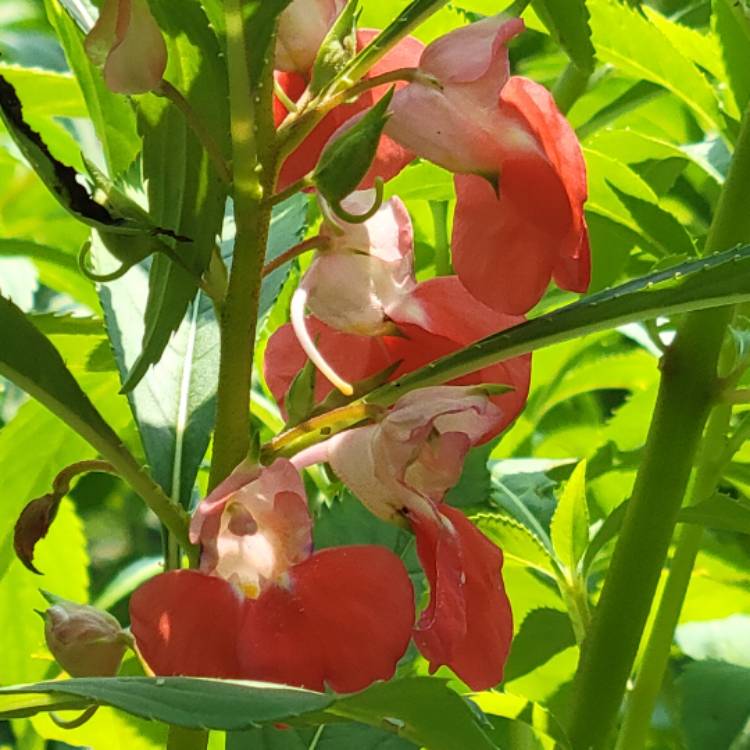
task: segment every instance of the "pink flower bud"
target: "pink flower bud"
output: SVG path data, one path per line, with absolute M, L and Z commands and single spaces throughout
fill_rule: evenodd
M 152 15 L 146 0 L 105 0 L 97 22 L 85 40 L 86 53 L 94 64 L 104 68 L 104 79 L 109 89 L 117 93 L 136 94 L 148 92 L 157 87 L 162 79 L 167 63 L 167 49 L 159 27 Z
M 275 65 L 276 69 L 286 72 L 308 73 L 313 66 L 323 41 L 346 4 L 346 0 L 295 0 L 281 13 L 277 36 Z
M 108 613 L 87 605 L 81 605 L 62 599 L 54 598 L 54 604 L 44 613 L 46 643 L 51 653 L 67 673 L 74 677 L 104 677 L 116 675 L 130 639 L 117 620 Z

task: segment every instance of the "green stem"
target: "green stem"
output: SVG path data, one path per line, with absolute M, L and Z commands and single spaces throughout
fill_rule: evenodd
M 584 644 L 574 685 L 569 735 L 573 750 L 602 749 L 613 728 L 669 547 L 677 517 L 718 384 L 717 367 L 723 338 L 732 316 L 731 306 L 687 315 L 663 359 L 661 383 L 643 458 L 588 638 Z M 730 247 L 750 236 L 750 215 L 745 204 L 750 177 L 750 118 L 746 112 L 727 181 L 725 182 L 706 244 L 707 253 Z
M 261 81 L 251 86 L 242 0 L 226 0 L 227 58 L 229 78 L 231 128 L 234 171 L 234 202 L 236 233 L 231 273 L 221 319 L 221 345 L 216 424 L 209 488 L 215 487 L 247 456 L 250 445 L 250 393 L 254 346 L 263 266 L 271 216 L 271 206 L 263 203 L 264 196 L 272 194 L 275 171 L 266 140 L 273 137 L 272 101 L 273 87 L 272 71 L 268 65 Z
M 190 730 L 182 727 L 171 725 L 169 729 L 167 744 L 167 750 L 206 750 L 208 745 L 209 735 L 208 731 L 202 730 Z
M 587 593 L 582 582 L 579 577 L 576 581 L 558 580 L 558 586 L 566 604 L 577 643 L 580 645 L 584 640 L 589 628 L 591 616 Z
M 617 750 L 640 750 L 645 747 L 655 703 L 662 685 L 670 654 L 670 649 L 703 535 L 703 527 L 698 524 L 687 524 L 682 528 L 670 567 L 669 574 L 638 673 L 634 689 L 628 700 L 625 716 L 618 740 Z M 720 405 L 714 409 L 708 421 L 693 485 L 689 504 L 693 505 L 706 499 L 711 495 L 721 475 L 726 442 L 726 435 L 731 415 L 731 405 Z
M 563 114 L 567 114 L 574 104 L 586 90 L 592 72 L 583 70 L 570 61 L 554 85 L 552 91 L 556 103 L 559 109 Z
M 441 276 L 445 276 L 453 273 L 451 262 L 450 245 L 450 239 L 448 233 L 448 209 L 449 205 L 448 201 L 430 201 L 429 204 L 433 220 L 435 239 L 435 259 L 436 275 Z

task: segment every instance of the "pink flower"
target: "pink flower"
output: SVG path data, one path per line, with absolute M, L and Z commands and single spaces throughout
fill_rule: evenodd
M 346 0 L 293 0 L 286 8 L 280 16 L 276 41 L 275 67 L 280 71 L 306 73 L 312 69 L 322 43 L 336 19 L 346 5 Z
M 162 79 L 167 63 L 167 49 L 160 30 L 150 11 L 146 0 L 106 0 L 101 8 L 99 18 L 85 40 L 86 53 L 94 64 L 104 67 L 104 79 L 109 89 L 117 93 L 136 94 L 148 92 L 157 87 Z
M 318 351 L 329 367 L 348 383 L 356 383 L 393 367 L 390 379 L 396 378 L 490 335 L 523 322 L 522 318 L 496 312 L 476 300 L 463 286 L 456 276 L 434 278 L 418 284 L 401 304 L 388 310 L 397 331 L 377 336 L 362 336 L 336 331 L 312 317 L 308 317 L 306 325 Z M 512 422 L 524 406 L 528 392 L 531 358 L 526 355 L 484 368 L 454 382 L 460 385 L 473 385 L 482 383 L 505 384 L 513 388 L 510 392 L 491 398 L 499 408 L 503 416 L 485 440 L 500 432 Z M 291 326 L 287 324 L 275 332 L 270 339 L 265 353 L 264 370 L 266 381 L 277 402 L 281 404 L 295 377 L 308 359 Z M 321 401 L 332 390 L 331 382 L 318 375 L 315 386 L 315 401 Z
M 278 188 L 283 189 L 313 171 L 324 148 L 334 133 L 351 118 L 372 106 L 384 96 L 392 85 L 385 84 L 372 89 L 361 95 L 355 102 L 339 106 L 329 112 L 300 145 L 284 162 L 279 175 Z M 424 45 L 413 37 L 407 37 L 394 47 L 371 69 L 366 78 L 371 78 L 403 67 L 416 67 Z M 395 175 L 414 158 L 413 154 L 385 134 L 380 141 L 377 158 L 378 174 L 387 179 Z M 290 73 L 276 73 L 277 82 L 292 100 L 296 101 L 306 88 L 309 78 L 309 71 Z M 362 29 L 357 32 L 358 50 L 367 45 L 377 34 L 376 30 Z M 276 100 L 274 109 L 277 126 L 283 121 L 288 113 L 280 101 Z M 399 83 L 396 88 L 401 88 L 406 84 Z
M 151 579 L 133 594 L 130 605 L 132 631 L 141 654 L 156 674 L 253 679 L 323 690 L 326 685 L 341 693 L 360 690 L 376 680 L 390 678 L 407 646 L 414 619 L 413 590 L 401 561 L 386 549 L 373 546 L 350 546 L 311 553 L 310 534 L 311 524 L 301 479 L 291 463 L 281 458 L 265 470 L 241 466 L 200 505 L 192 525 L 192 536 L 203 543 L 202 571 L 183 570 L 169 572 Z
M 408 519 L 417 538 L 417 551 L 430 584 L 431 598 L 414 631 L 415 643 L 430 662 L 432 671 L 445 664 L 475 690 L 487 689 L 501 682 L 512 634 L 512 615 L 501 577 L 503 553 L 479 532 L 459 511 L 441 503 L 444 493 L 458 481 L 467 451 L 494 431 L 503 418 L 499 409 L 482 393 L 466 387 L 435 387 L 414 391 L 403 397 L 380 423 L 350 430 L 333 437 L 326 444 L 308 449 L 294 458 L 294 464 L 301 467 L 320 460 L 328 460 L 338 476 L 374 514 L 386 520 Z
M 523 315 L 540 299 L 552 277 L 563 288 L 581 292 L 589 286 L 590 256 L 583 206 L 587 194 L 584 162 L 576 136 L 544 88 L 524 78 L 509 77 L 506 43 L 523 29 L 522 20 L 497 15 L 454 31 L 430 44 L 421 55 L 420 70 L 438 80 L 442 88 L 415 81 L 395 94 L 391 107 L 392 116 L 384 132 L 405 148 L 456 173 L 457 202 L 452 243 L 454 266 L 464 285 L 480 300 L 497 311 Z M 374 171 L 389 171 L 375 163 Z

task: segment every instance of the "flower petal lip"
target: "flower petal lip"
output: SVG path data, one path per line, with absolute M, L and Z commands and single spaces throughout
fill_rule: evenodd
M 319 551 L 291 571 L 289 586 L 269 589 L 258 600 L 247 600 L 239 641 L 240 659 L 244 673 L 259 679 L 298 685 L 309 689 L 322 690 L 327 686 L 337 692 L 355 692 L 378 680 L 386 680 L 393 676 L 397 663 L 406 651 L 414 618 L 413 589 L 405 569 L 399 558 L 387 549 L 375 546 L 350 546 Z
M 231 678 L 242 678 L 242 674 L 236 654 L 236 640 L 241 621 L 244 598 L 238 590 L 226 581 L 191 570 L 170 571 L 151 579 L 136 590 L 130 600 L 131 629 L 140 653 L 156 675 Z
M 503 558 L 502 551 L 493 544 L 457 509 L 441 503 L 438 509 L 444 523 L 436 524 L 434 517 L 410 513 L 410 517 L 417 539 L 417 550 L 430 582 L 431 594 L 430 603 L 421 616 L 414 633 L 415 644 L 430 663 L 431 672 L 446 664 L 473 690 L 488 689 L 502 682 L 504 666 L 508 656 L 513 632 L 512 610 L 505 591 L 501 573 Z

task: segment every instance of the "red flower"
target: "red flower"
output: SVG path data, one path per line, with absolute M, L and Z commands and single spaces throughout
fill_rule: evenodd
M 452 243 L 454 266 L 460 279 L 475 297 L 499 312 L 525 314 L 541 297 L 552 277 L 562 288 L 583 292 L 589 286 L 590 256 L 583 206 L 587 195 L 585 166 L 577 137 L 544 88 L 524 78 L 508 78 L 507 41 L 524 29 L 521 20 L 498 15 L 456 30 L 430 44 L 421 55 L 420 70 L 440 81 L 442 89 L 416 80 L 395 94 L 385 133 L 411 151 L 456 173 L 457 202 Z
M 140 652 L 155 674 L 251 679 L 288 684 L 316 690 L 358 691 L 376 680 L 390 678 L 407 647 L 414 618 L 413 591 L 402 562 L 390 551 L 376 546 L 356 546 L 328 549 L 310 555 L 310 523 L 301 479 L 290 462 L 280 459 L 268 468 L 254 471 L 242 466 L 201 505 L 193 525 L 193 537 L 204 544 L 203 571 L 174 571 L 152 578 L 131 596 L 131 628 Z
M 389 378 L 394 379 L 492 334 L 522 322 L 522 318 L 496 312 L 475 299 L 455 276 L 434 278 L 418 284 L 406 300 L 397 308 L 389 309 L 389 316 L 398 329 L 394 335 L 362 336 L 336 331 L 311 317 L 307 318 L 307 326 L 318 350 L 329 366 L 348 382 L 354 383 L 372 376 L 391 366 L 399 364 Z M 528 392 L 531 362 L 531 355 L 524 355 L 485 368 L 452 382 L 459 385 L 486 383 L 510 385 L 514 390 L 491 398 L 503 415 L 486 439 L 498 434 L 513 421 L 524 406 Z M 291 325 L 287 324 L 275 332 L 269 340 L 265 355 L 264 370 L 267 384 L 279 404 L 284 404 L 284 397 L 297 374 L 306 362 L 306 355 L 298 342 Z M 315 389 L 316 401 L 322 400 L 332 389 L 331 384 L 318 374 Z
M 341 105 L 329 112 L 293 153 L 285 161 L 281 169 L 278 182 L 278 189 L 283 189 L 309 173 L 314 169 L 325 146 L 336 131 L 351 118 L 372 106 L 384 96 L 393 84 L 376 87 L 364 93 L 353 103 Z M 369 72 L 365 78 L 370 78 L 405 67 L 416 67 L 424 45 L 413 37 L 407 37 L 390 50 Z M 387 136 L 382 136 L 376 160 L 378 174 L 387 179 L 395 175 L 415 157 L 412 153 Z M 309 70 L 305 74 L 276 72 L 276 81 L 294 102 L 301 96 L 309 81 Z M 367 45 L 377 34 L 376 30 L 363 29 L 357 31 L 357 41 L 359 50 Z M 274 108 L 276 124 L 280 125 L 288 112 L 277 98 Z M 406 85 L 401 83 L 396 88 Z
M 466 453 L 502 419 L 499 409 L 474 389 L 458 387 L 437 387 L 413 391 L 401 399 L 380 423 L 350 430 L 297 455 L 292 461 L 299 467 L 326 459 L 339 477 L 374 514 L 388 521 L 404 515 L 410 522 L 417 539 L 417 552 L 430 584 L 430 600 L 414 631 L 414 640 L 433 670 L 446 664 L 473 689 L 482 690 L 500 683 L 512 636 L 512 615 L 501 577 L 503 553 L 485 537 L 457 510 L 440 503 L 446 491 L 458 481 Z

